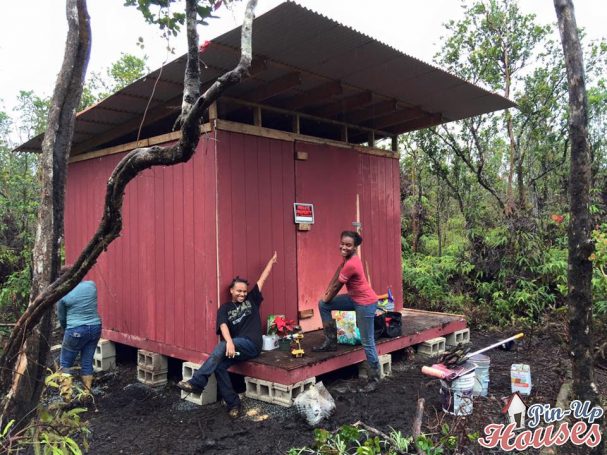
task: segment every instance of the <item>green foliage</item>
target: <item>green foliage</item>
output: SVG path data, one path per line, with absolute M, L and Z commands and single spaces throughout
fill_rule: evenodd
M 143 15 L 146 23 L 158 25 L 165 35 L 177 36 L 181 28 L 185 23 L 186 17 L 184 13 L 170 10 L 175 0 L 125 0 L 124 6 L 135 6 Z M 206 25 L 209 18 L 215 18 L 212 14 L 222 3 L 229 3 L 229 1 L 223 0 L 201 0 L 197 8 L 198 14 L 197 24 Z
M 602 316 L 607 316 L 607 223 L 593 231 L 593 239 L 595 243 L 595 251 L 590 258 L 592 260 L 594 272 L 592 281 L 593 289 L 593 297 L 596 313 Z
M 37 209 L 38 181 L 36 177 L 37 156 L 25 153 L 15 153 L 11 151 L 12 146 L 8 134 L 14 127 L 10 119 L 4 112 L 0 112 L 0 320 L 9 321 L 15 320 L 25 305 L 29 294 L 29 272 L 28 263 L 33 240 L 33 231 Z M 25 122 L 20 130 L 26 137 L 35 134 L 41 126 L 34 122 L 43 122 L 46 106 L 41 100 L 30 92 L 20 92 L 20 101 L 23 108 L 21 121 Z
M 88 422 L 82 420 L 82 414 L 88 410 L 86 408 L 66 406 L 63 402 L 57 403 L 49 400 L 50 391 L 60 388 L 60 372 L 51 372 L 45 379 L 45 388 L 42 396 L 41 403 L 38 407 L 36 417 L 22 430 L 18 432 L 13 431 L 14 420 L 10 420 L 0 433 L 0 453 L 13 454 L 21 453 L 29 448 L 37 455 L 63 455 L 67 454 L 78 455 L 88 451 L 89 447 L 88 441 L 90 434 Z
M 344 425 L 334 432 L 330 432 L 324 429 L 318 428 L 314 430 L 314 435 L 315 443 L 313 447 L 292 448 L 288 451 L 288 455 L 314 454 L 321 455 L 345 455 L 349 454 L 364 455 L 377 455 L 381 454 L 392 455 L 399 453 L 406 453 L 412 442 L 412 438 L 403 436 L 401 432 L 391 429 L 386 439 L 382 439 L 378 436 L 370 436 L 369 432 L 354 425 Z
M 9 275 L 3 284 L 0 290 L 0 320 L 5 318 L 14 319 L 26 308 L 30 292 L 31 282 L 29 265 L 24 268 L 16 271 Z
M 105 98 L 133 82 L 146 75 L 149 71 L 146 65 L 147 56 L 142 58 L 129 54 L 122 53 L 120 58 L 107 69 L 103 72 L 93 72 L 88 78 L 83 88 L 83 92 L 80 105 L 80 111 Z

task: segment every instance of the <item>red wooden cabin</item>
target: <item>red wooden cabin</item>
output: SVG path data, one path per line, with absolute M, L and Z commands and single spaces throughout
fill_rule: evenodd
M 316 303 L 338 263 L 338 233 L 360 224 L 364 241 L 361 255 L 374 289 L 381 294 L 391 287 L 398 308 L 402 308 L 399 161 L 395 140 L 399 134 L 512 106 L 511 102 L 295 4 L 285 3 L 255 19 L 253 40 L 254 58 L 251 77 L 232 89 L 210 109 L 195 157 L 184 165 L 148 170 L 129 185 L 124 203 L 124 232 L 103 254 L 88 276 L 97 282 L 105 338 L 177 358 L 198 362 L 216 345 L 215 323 L 217 306 L 228 298 L 227 285 L 235 274 L 255 280 L 273 251 L 278 250 L 278 263 L 264 289 L 263 315 L 278 313 L 299 321 L 307 332 L 321 327 Z M 170 132 L 180 106 L 185 55 L 134 83 L 78 115 L 68 176 L 65 236 L 67 262 L 75 258 L 92 235 L 101 216 L 106 180 L 119 159 L 138 145 L 162 144 L 174 141 L 178 134 Z M 235 65 L 239 57 L 240 32 L 238 28 L 211 41 L 202 52 L 204 87 Z M 293 203 L 314 204 L 314 223 L 306 227 L 294 223 Z M 137 142 L 137 133 L 154 85 L 156 89 Z M 40 137 L 20 146 L 21 151 L 39 148 Z M 313 308 L 312 318 L 298 318 Z

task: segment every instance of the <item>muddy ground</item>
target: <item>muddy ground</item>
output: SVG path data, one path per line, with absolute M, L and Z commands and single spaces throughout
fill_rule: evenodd
M 229 418 L 221 403 L 200 407 L 181 400 L 175 384 L 179 379 L 180 367 L 177 362 L 170 364 L 168 385 L 160 389 L 150 389 L 136 381 L 135 352 L 129 348 L 119 352 L 117 370 L 100 375 L 96 385 L 96 411 L 86 414 L 91 424 L 90 454 L 284 454 L 292 447 L 299 447 L 314 444 L 313 431 L 292 408 L 284 408 L 243 397 L 243 405 L 246 415 L 234 421 Z M 531 364 L 533 387 L 531 396 L 525 399 L 527 403 L 554 403 L 566 370 L 567 360 L 566 352 L 555 336 L 538 333 L 529 335 L 511 351 L 494 350 L 489 353 L 491 360 L 489 397 L 474 400 L 474 414 L 465 418 L 455 418 L 442 412 L 438 381 L 421 375 L 420 368 L 427 360 L 405 352 L 393 354 L 392 376 L 383 381 L 379 390 L 368 395 L 351 392 L 357 382 L 357 367 L 352 367 L 318 378 L 324 382 L 337 403 L 334 416 L 318 425 L 329 430 L 359 421 L 387 433 L 391 427 L 410 435 L 418 398 L 423 397 L 426 404 L 422 432 L 438 434 L 442 424 L 447 423 L 455 436 L 464 441 L 469 433 L 480 432 L 489 423 L 502 422 L 500 398 L 510 395 L 510 367 L 514 362 Z M 491 334 L 472 333 L 473 348 L 480 348 L 513 333 Z M 492 453 L 480 448 L 477 443 L 467 442 L 467 448 L 456 453 Z M 597 379 L 602 391 L 607 389 L 607 375 L 605 370 L 597 370 Z M 244 381 L 236 376 L 237 388 L 244 392 Z

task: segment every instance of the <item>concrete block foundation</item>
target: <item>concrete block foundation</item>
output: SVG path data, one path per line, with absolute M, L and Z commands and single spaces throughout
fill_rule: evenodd
M 245 385 L 246 387 L 245 396 L 251 398 L 287 407 L 292 406 L 295 398 L 316 383 L 316 377 L 309 378 L 291 385 L 286 385 L 245 376 Z
M 209 377 L 207 385 L 202 393 L 188 393 L 181 390 L 181 398 L 198 405 L 203 405 L 217 402 L 217 382 L 214 374 Z M 188 381 L 201 366 L 202 365 L 190 362 L 184 362 L 182 365 L 182 377 L 184 381 Z

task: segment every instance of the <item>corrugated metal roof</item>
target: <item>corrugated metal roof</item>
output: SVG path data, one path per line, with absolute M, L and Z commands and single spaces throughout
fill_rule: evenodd
M 381 129 L 383 135 L 393 135 L 437 124 L 461 119 L 514 106 L 511 101 L 472 84 L 295 3 L 286 2 L 256 18 L 253 27 L 254 70 L 252 77 L 229 89 L 224 95 L 232 99 L 254 100 L 270 107 L 295 110 L 332 121 L 345 122 L 354 127 Z M 73 154 L 83 153 L 124 140 L 139 129 L 142 117 L 152 93 L 153 97 L 147 109 L 145 126 L 177 115 L 181 104 L 186 56 L 182 56 L 79 114 L 76 119 Z M 213 39 L 201 55 L 203 84 L 209 84 L 224 72 L 234 67 L 239 59 L 240 27 Z M 17 150 L 39 150 L 42 139 L 41 135 L 20 146 Z

